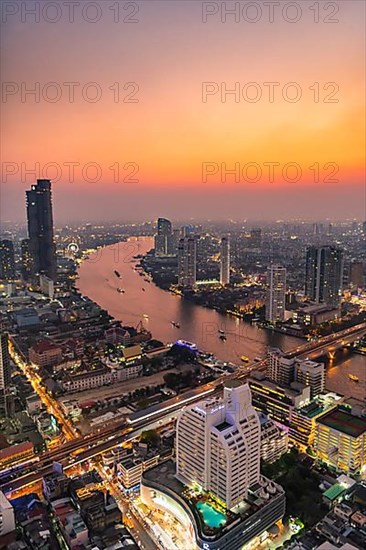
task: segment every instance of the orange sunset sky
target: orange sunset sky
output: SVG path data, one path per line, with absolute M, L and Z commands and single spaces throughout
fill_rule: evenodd
M 211 2 L 208 9 L 218 12 L 205 17 L 206 7 L 199 1 L 156 1 L 132 2 L 132 9 L 121 2 L 120 22 L 113 22 L 112 2 L 100 2 L 100 19 L 94 23 L 81 15 L 82 1 L 71 24 L 68 12 L 40 14 L 39 22 L 23 14 L 6 14 L 2 43 L 2 78 L 3 82 L 1 218 L 22 220 L 24 216 L 24 190 L 38 177 L 54 178 L 54 199 L 56 222 L 84 219 L 150 219 L 159 215 L 178 217 L 275 219 L 279 217 L 365 218 L 365 156 L 365 3 L 357 0 L 334 2 L 334 15 L 326 2 L 319 1 L 319 23 L 307 0 L 292 3 L 302 8 L 299 21 L 289 22 L 296 17 L 295 7 L 284 13 L 281 1 L 272 24 L 263 2 L 251 2 L 262 9 L 260 19 L 253 23 L 254 11 L 241 12 L 237 22 L 234 16 L 224 16 L 222 2 Z M 272 181 L 267 163 L 277 163 Z M 269 96 L 269 82 L 276 83 L 272 102 Z M 297 182 L 294 171 L 293 162 L 302 170 Z M 70 179 L 69 163 L 74 163 L 74 177 Z M 70 82 L 74 83 L 74 99 L 70 98 Z M 237 173 L 225 176 L 225 167 Z M 239 95 L 223 93 L 235 88 Z M 210 95 L 203 95 L 207 82 Z M 87 18 L 95 17 L 91 7 Z M 35 88 L 36 96 L 25 92 Z M 122 21 L 127 16 L 136 22 Z M 61 14 L 59 21 L 49 21 Z

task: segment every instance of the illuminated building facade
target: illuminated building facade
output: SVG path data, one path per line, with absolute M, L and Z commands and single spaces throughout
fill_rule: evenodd
M 267 271 L 267 282 L 268 288 L 267 288 L 266 311 L 266 320 L 272 323 L 280 322 L 284 321 L 285 315 L 285 305 L 286 283 L 286 270 L 284 267 L 277 265 L 271 265 Z
M 14 250 L 13 241 L 5 239 L 0 241 L 0 279 L 6 281 L 12 281 L 15 277 L 15 267 Z
M 0 412 L 0 416 L 7 416 L 9 411 L 8 393 L 11 380 L 10 365 L 10 360 L 8 348 L 8 337 L 6 333 L 0 332 Z M 1 324 L 0 326 L 0 330 L 1 332 Z
M 36 185 L 32 185 L 30 190 L 26 191 L 27 218 L 28 222 L 29 247 L 29 251 L 31 258 L 32 278 L 36 279 L 40 274 L 44 274 L 52 280 L 56 280 L 56 258 L 53 228 L 52 196 L 51 189 L 51 180 L 39 179 Z
M 267 375 L 269 379 L 279 384 L 282 384 L 288 386 L 294 381 L 295 371 L 295 363 L 294 359 L 286 357 L 286 354 L 277 348 L 271 348 L 268 353 L 268 358 Z
M 197 257 L 197 245 L 195 237 L 185 237 L 179 240 L 178 251 L 178 285 L 186 287 L 193 287 L 196 283 Z
M 175 518 L 173 523 L 178 522 L 183 530 L 185 538 L 180 547 L 201 550 L 240 550 L 247 544 L 270 528 L 283 517 L 285 510 L 285 494 L 281 486 L 263 476 L 259 478 L 258 482 L 248 489 L 248 498 L 228 513 L 221 505 L 218 524 L 214 526 L 208 518 L 210 507 L 205 508 L 206 514 L 200 512 L 200 506 L 207 504 L 204 500 L 200 500 L 199 487 L 188 487 L 175 478 L 175 467 L 173 461 L 168 461 L 144 472 L 141 479 L 141 501 L 149 510 L 162 512 L 165 516 L 164 523 L 167 517 Z M 189 494 L 195 494 L 196 504 L 189 499 Z M 211 510 L 217 517 L 218 511 Z
M 247 384 L 242 385 L 237 381 L 230 381 L 224 389 L 224 395 L 222 399 L 210 399 L 183 409 L 177 421 L 176 446 L 177 478 L 186 485 L 197 482 L 205 491 L 209 491 L 218 497 L 228 508 L 232 508 L 240 502 L 247 496 L 248 488 L 260 480 L 260 424 L 258 416 L 252 405 L 250 389 Z
M 365 472 L 366 466 L 366 418 L 356 416 L 350 413 L 340 409 L 335 409 L 319 417 L 316 422 L 316 429 L 314 445 L 317 459 L 325 463 L 336 470 L 355 476 Z
M 312 300 L 318 303 L 324 303 L 331 307 L 335 308 L 339 307 L 342 293 L 343 273 L 343 251 L 331 246 L 316 247 L 312 246 L 307 249 L 306 258 L 305 294 Z
M 259 375 L 257 378 L 253 377 L 249 380 L 249 384 L 252 395 L 253 404 L 256 410 L 262 412 L 270 417 L 274 421 L 282 426 L 288 427 L 290 425 L 291 411 L 295 409 L 300 409 L 310 403 L 310 388 L 300 385 L 296 388 L 292 387 L 291 388 L 283 387 Z
M 21 242 L 21 272 L 22 276 L 25 281 L 29 281 L 31 277 L 32 271 L 32 258 L 30 252 L 30 239 L 23 239 Z
M 324 363 L 321 363 L 309 360 L 304 360 L 306 361 L 297 362 L 295 369 L 296 373 L 295 375 L 297 382 L 304 384 L 306 386 L 310 386 L 311 395 L 311 399 L 312 399 L 323 392 L 325 388 L 325 368 Z
M 230 242 L 228 237 L 222 237 L 220 245 L 220 281 L 221 285 L 225 286 L 230 283 Z
M 261 426 L 261 460 L 262 460 L 268 463 L 272 463 L 278 460 L 284 454 L 288 452 L 288 433 L 275 424 L 270 418 L 263 414 L 259 415 Z

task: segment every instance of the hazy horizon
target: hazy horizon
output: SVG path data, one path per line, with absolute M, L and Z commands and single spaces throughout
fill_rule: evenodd
M 249 11 L 243 11 L 247 2 L 232 3 L 242 8 L 235 16 L 222 14 L 222 2 L 175 1 L 133 2 L 105 2 L 78 2 L 72 19 L 64 3 L 52 3 L 36 17 L 22 12 L 40 2 L 13 2 L 20 9 L 15 13 L 5 6 L 2 28 L 2 67 L 3 93 L 1 133 L 2 140 L 1 219 L 25 220 L 25 190 L 40 177 L 53 179 L 54 223 L 66 223 L 81 219 L 153 219 L 159 216 L 216 219 L 271 219 L 299 217 L 315 219 L 365 218 L 365 4 L 356 0 L 332 3 L 280 2 L 272 16 L 263 3 L 251 2 Z

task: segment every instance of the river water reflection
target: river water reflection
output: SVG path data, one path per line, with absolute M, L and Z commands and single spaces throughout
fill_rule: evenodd
M 153 239 L 149 237 L 141 237 L 104 248 L 92 255 L 80 265 L 77 286 L 82 293 L 89 297 L 126 325 L 137 325 L 141 320 L 145 327 L 152 332 L 153 337 L 164 342 L 173 342 L 179 338 L 196 343 L 199 349 L 212 352 L 218 359 L 240 364 L 240 355 L 245 355 L 252 359 L 256 357 L 264 357 L 268 346 L 275 346 L 287 351 L 302 343 L 299 339 L 262 329 L 231 316 L 223 315 L 213 310 L 199 306 L 184 300 L 178 296 L 163 290 L 148 282 L 133 269 L 135 263 L 133 256 L 146 253 L 153 247 Z M 327 369 L 327 386 L 330 390 L 360 398 L 366 398 L 366 357 L 346 352 L 339 354 L 334 363 Z M 218 329 L 225 330 L 227 341 L 219 340 Z M 351 373 L 357 375 L 360 379 L 359 383 L 353 382 L 347 376 Z M 173 320 L 181 325 L 179 330 L 172 325 Z M 126 292 L 122 293 L 116 291 L 121 286 Z M 115 270 L 120 274 L 120 278 L 116 275 Z

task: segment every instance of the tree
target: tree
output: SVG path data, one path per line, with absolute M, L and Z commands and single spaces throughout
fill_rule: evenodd
M 143 432 L 142 432 L 140 440 L 141 442 L 150 444 L 154 446 L 155 444 L 156 446 L 160 439 L 158 432 L 156 430 L 150 429 L 152 430 L 147 430 Z

